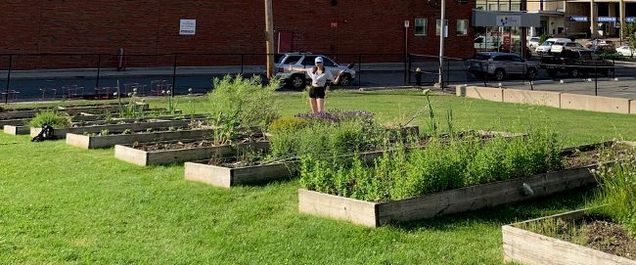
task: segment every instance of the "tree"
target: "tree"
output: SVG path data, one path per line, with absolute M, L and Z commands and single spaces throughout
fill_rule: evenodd
M 625 28 L 621 29 L 623 30 L 623 35 L 625 38 L 626 43 L 630 49 L 630 54 L 633 59 L 634 54 L 634 50 L 636 46 L 636 24 L 634 23 L 625 23 Z

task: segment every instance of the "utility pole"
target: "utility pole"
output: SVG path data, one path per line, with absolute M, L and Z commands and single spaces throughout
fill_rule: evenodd
M 444 88 L 443 77 L 443 66 L 444 62 L 443 58 L 444 54 L 444 41 L 446 25 L 445 20 L 445 4 L 446 0 L 441 0 L 441 5 L 440 26 L 440 33 L 439 54 L 439 62 L 438 77 L 438 81 L 439 87 L 443 89 Z
M 265 0 L 265 24 L 266 28 L 265 32 L 267 60 L 267 77 L 272 79 L 274 72 L 273 74 L 274 68 L 274 46 L 273 13 L 273 5 L 272 0 Z

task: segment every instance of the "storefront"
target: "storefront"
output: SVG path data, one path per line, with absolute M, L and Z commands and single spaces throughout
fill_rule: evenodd
M 518 11 L 487 11 L 475 10 L 473 13 L 473 23 L 475 35 L 475 47 L 477 51 L 492 51 L 511 52 L 519 54 L 523 54 L 525 49 L 523 49 L 525 42 L 523 30 L 532 27 L 540 27 L 540 15 Z

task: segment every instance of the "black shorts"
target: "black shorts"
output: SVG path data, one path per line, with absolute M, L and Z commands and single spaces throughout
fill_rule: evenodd
M 326 88 L 324 87 L 311 87 L 309 90 L 309 97 L 311 98 L 315 98 L 324 99 L 325 97 L 325 92 Z

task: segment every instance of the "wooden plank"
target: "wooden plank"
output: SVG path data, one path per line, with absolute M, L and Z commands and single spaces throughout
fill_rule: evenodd
M 131 163 L 132 163 L 144 166 L 155 165 L 162 165 L 174 163 L 186 162 L 213 158 L 214 157 L 225 157 L 235 155 L 238 151 L 245 150 L 267 150 L 269 147 L 269 142 L 255 142 L 253 143 L 246 143 L 235 146 L 228 145 L 220 146 L 196 148 L 187 149 L 171 150 L 145 151 L 133 148 L 129 146 L 116 145 L 116 151 L 118 150 L 121 152 L 115 154 L 116 157 L 121 160 L 127 161 L 128 158 L 132 158 Z M 128 150 L 137 154 L 144 154 L 145 159 L 143 164 L 137 163 L 142 160 L 131 155 L 124 154 Z
M 67 133 L 83 134 L 84 133 L 98 133 L 104 130 L 108 130 L 111 132 L 122 132 L 127 129 L 134 131 L 139 131 L 151 128 L 156 129 L 172 127 L 184 127 L 188 125 L 190 121 L 188 120 L 156 120 L 156 121 L 132 123 L 116 124 L 107 124 L 90 126 L 82 127 L 66 128 L 54 129 L 54 135 L 59 139 L 66 138 Z M 30 133 L 31 137 L 35 137 L 41 130 L 41 128 L 31 128 Z
M 114 149 L 114 155 L 117 159 L 141 166 L 147 166 L 147 153 L 144 151 L 121 145 L 116 145 Z
M 570 264 L 593 265 L 601 264 L 614 265 L 636 265 L 636 260 L 629 259 L 578 245 L 558 239 L 545 236 L 518 228 L 513 225 L 504 225 L 502 230 L 504 261 L 530 265 L 539 264 L 546 264 L 563 265 Z M 582 218 L 585 214 L 584 210 L 583 210 L 542 218 L 531 220 L 523 223 L 533 222 L 545 220 L 551 218 L 561 218 L 570 220 Z
M 119 134 L 115 135 L 93 136 L 70 133 L 66 135 L 66 143 L 70 145 L 86 149 L 101 148 L 105 148 L 114 146 L 118 144 L 123 145 L 130 145 L 134 143 L 145 143 L 161 141 L 178 140 L 186 140 L 205 139 L 210 138 L 213 133 L 213 129 L 203 129 L 199 130 L 166 131 L 162 132 L 152 132 L 148 133 L 140 132 L 124 135 Z
M 231 187 L 231 178 L 232 174 L 230 168 L 216 166 L 200 163 L 186 162 L 184 166 L 185 170 L 185 179 L 191 181 L 203 183 L 219 187 L 225 187 L 227 188 Z
M 23 125 L 27 125 L 30 119 L 24 118 L 20 119 L 14 119 L 0 120 L 0 126 L 3 127 L 6 125 L 11 125 L 16 126 Z
M 375 227 L 378 225 L 376 215 L 376 203 L 346 198 L 328 194 L 321 193 L 304 189 L 299 189 L 298 191 L 299 205 L 298 203 L 299 212 L 312 215 L 324 216 L 336 219 L 348 221 L 353 223 L 371 227 Z

